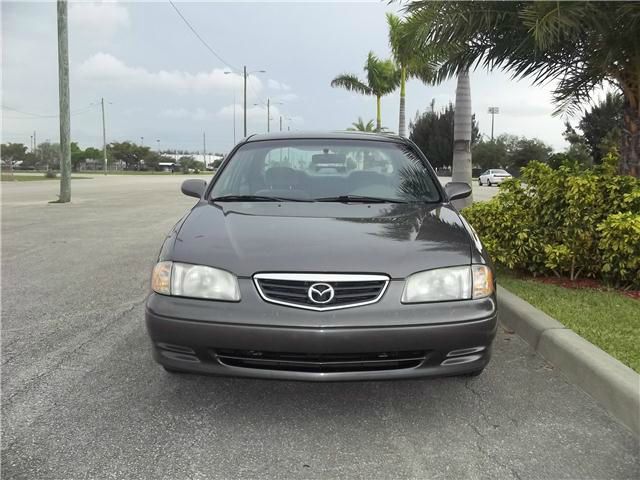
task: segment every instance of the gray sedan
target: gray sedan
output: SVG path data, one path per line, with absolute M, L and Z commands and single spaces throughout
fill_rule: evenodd
M 181 191 L 198 199 L 191 211 L 178 221 L 165 240 L 152 274 L 152 291 L 146 303 L 146 321 L 155 359 L 169 372 L 194 372 L 223 375 L 321 381 L 377 379 L 479 374 L 488 363 L 497 325 L 495 282 L 492 264 L 476 234 L 450 202 L 471 194 L 468 184 L 448 183 L 443 189 L 427 160 L 411 141 L 397 136 L 347 132 L 320 134 L 284 133 L 249 137 L 233 149 L 208 185 L 202 180 L 185 180 Z M 316 169 L 318 162 L 344 165 L 340 170 Z

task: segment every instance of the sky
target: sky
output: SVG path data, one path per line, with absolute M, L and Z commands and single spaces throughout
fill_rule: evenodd
M 281 116 L 284 130 L 343 130 L 361 117 L 366 121 L 375 118 L 375 99 L 329 86 L 332 79 L 340 73 L 364 74 L 362 68 L 369 50 L 384 58 L 390 56 L 385 12 L 400 10 L 399 3 L 377 2 L 234 2 L 174 2 L 183 15 L 218 56 L 209 51 L 189 29 L 169 2 L 109 2 L 69 2 L 69 38 L 72 139 L 82 146 L 102 146 L 101 97 L 105 102 L 107 142 L 131 140 L 154 148 L 202 151 L 205 132 L 207 152 L 227 152 L 234 144 L 234 106 L 235 102 L 235 142 L 242 138 L 242 76 L 236 73 L 246 64 L 248 71 L 266 71 L 248 76 L 248 133 L 265 133 L 267 125 L 266 99 L 271 101 L 271 130 L 278 130 Z M 58 107 L 56 2 L 1 2 L 2 26 L 2 141 L 28 144 L 35 130 L 38 141 L 59 141 Z M 491 120 L 486 108 L 497 105 L 501 110 L 495 119 L 495 136 L 505 133 L 542 139 L 556 150 L 565 149 L 563 119 L 552 116 L 551 87 L 532 86 L 528 80 L 512 81 L 507 73 L 478 70 L 471 74 L 472 105 L 482 134 L 491 135 Z M 455 100 L 455 79 L 433 87 L 411 79 L 407 86 L 407 123 L 435 99 L 436 110 Z M 399 90 L 382 100 L 382 126 L 398 130 Z

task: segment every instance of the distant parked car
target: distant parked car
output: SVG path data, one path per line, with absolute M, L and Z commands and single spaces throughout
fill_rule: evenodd
M 485 185 L 490 186 L 494 185 L 498 185 L 507 179 L 512 178 L 512 175 L 506 171 L 502 169 L 492 169 L 486 171 L 480 175 L 478 181 L 480 186 Z

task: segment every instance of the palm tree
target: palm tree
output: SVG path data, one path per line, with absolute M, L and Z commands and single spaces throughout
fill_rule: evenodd
M 405 104 L 406 90 L 406 80 L 410 78 L 418 78 L 426 83 L 432 83 L 434 79 L 436 71 L 436 63 L 430 56 L 429 50 L 416 48 L 416 44 L 412 42 L 407 37 L 406 21 L 397 16 L 392 13 L 387 13 L 387 20 L 389 28 L 389 42 L 393 57 L 400 70 L 400 96 L 399 125 L 398 134 L 401 136 L 406 136 Z
M 352 127 L 347 128 L 348 131 L 354 131 L 373 132 L 375 131 L 374 126 L 374 120 L 370 120 L 365 124 L 362 118 L 358 116 L 358 121 L 352 123 Z
M 619 172 L 640 176 L 640 82 L 637 77 L 640 70 L 640 43 L 633 39 L 640 39 L 640 2 L 591 2 L 587 1 L 565 2 L 549 1 L 527 2 L 459 2 L 416 0 L 407 6 L 409 37 L 417 46 L 445 50 L 448 56 L 440 67 L 438 75 L 439 79 L 448 78 L 477 65 L 491 69 L 497 67 L 511 72 L 514 78 L 532 77 L 534 84 L 543 84 L 551 80 L 558 81 L 553 93 L 557 107 L 555 113 L 577 113 L 582 103 L 591 98 L 593 90 L 607 82 L 617 87 L 624 97 L 624 124 Z
M 472 117 L 470 84 L 468 71 L 463 71 L 458 74 L 454 115 L 454 126 L 452 172 L 452 182 L 464 182 L 471 186 L 472 184 L 472 165 L 471 148 L 472 126 Z M 455 201 L 457 207 L 462 208 L 473 203 L 472 194 L 467 198 Z
M 353 74 L 342 74 L 333 79 L 331 83 L 331 87 L 339 87 L 366 95 L 372 95 L 376 97 L 376 131 L 381 131 L 381 97 L 394 91 L 398 86 L 400 79 L 400 72 L 396 67 L 392 60 L 380 60 L 373 52 L 369 52 L 364 68 L 367 75 L 366 83 Z

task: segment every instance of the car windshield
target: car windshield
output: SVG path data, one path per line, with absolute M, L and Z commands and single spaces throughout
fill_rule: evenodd
M 439 202 L 441 198 L 436 182 L 423 162 L 408 146 L 399 143 L 363 140 L 318 139 L 314 140 L 273 140 L 250 142 L 239 148 L 217 176 L 209 198 L 229 201 L 252 201 L 251 197 L 264 201 L 264 197 L 274 197 L 281 201 L 292 200 L 352 202 L 364 203 L 385 200 L 391 202 Z

